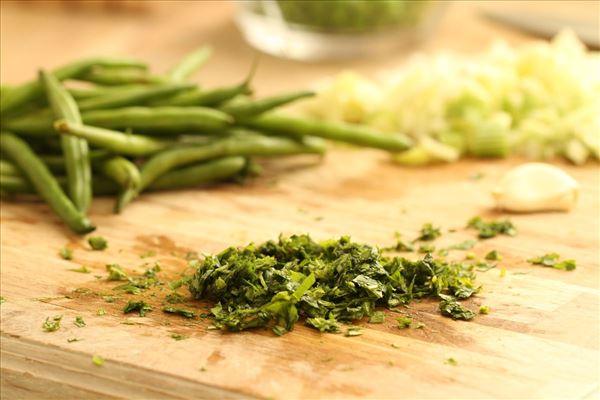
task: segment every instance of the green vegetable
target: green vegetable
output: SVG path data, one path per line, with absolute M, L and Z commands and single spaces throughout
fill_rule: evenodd
M 154 84 L 163 83 L 167 80 L 163 77 L 150 75 L 147 71 L 138 68 L 124 67 L 112 67 L 94 66 L 79 77 L 78 80 L 84 81 L 101 85 L 112 86 L 116 86 L 138 84 Z
M 98 355 L 93 355 L 92 360 L 93 364 L 97 366 L 102 366 L 105 362 L 104 358 Z
M 370 316 L 369 323 L 382 324 L 385 320 L 385 313 L 381 311 L 376 311 Z
M 210 47 L 204 46 L 186 55 L 174 66 L 170 70 L 167 75 L 172 81 L 179 82 L 187 80 L 198 70 L 203 66 L 204 66 L 211 56 L 212 50 Z
M 86 324 L 82 316 L 76 316 L 75 319 L 74 323 L 77 327 L 81 328 L 86 326 Z
M 400 318 L 396 318 L 396 319 L 398 323 L 398 328 L 401 329 L 409 328 L 410 327 L 412 323 L 412 319 L 407 317 L 398 317 Z
M 83 139 L 66 136 L 61 136 L 61 146 L 64 158 L 67 175 L 69 196 L 77 208 L 81 211 L 85 213 L 90 205 L 92 196 L 91 175 L 91 167 L 88 152 L 88 143 Z M 81 123 L 81 116 L 76 102 L 55 76 L 50 73 L 40 71 L 40 79 L 44 85 L 47 98 L 52 110 L 55 119 L 64 119 L 73 123 Z
M 440 295 L 441 300 L 439 307 L 440 311 L 442 315 L 450 317 L 455 320 L 469 320 L 476 316 L 474 312 L 468 309 L 463 306 L 452 297 L 445 295 Z
M 162 311 L 166 313 L 176 314 L 182 316 L 186 318 L 193 318 L 195 317 L 195 313 L 193 311 L 181 308 L 169 307 L 164 307 L 163 306 Z
M 468 298 L 478 290 L 474 280 L 474 275 L 467 266 L 433 259 L 429 254 L 421 260 L 413 261 L 398 257 L 389 258 L 381 256 L 375 247 L 353 242 L 347 237 L 317 243 L 304 234 L 237 249 L 229 248 L 216 255 L 210 255 L 197 265 L 197 270 L 189 283 L 190 292 L 197 299 L 208 299 L 218 303 L 211 309 L 215 327 L 235 331 L 258 327 L 279 326 L 289 331 L 300 316 L 306 317 L 308 325 L 324 331 L 336 330 L 336 321 L 354 321 L 374 314 L 376 307 L 393 307 L 410 302 L 413 298 L 436 297 L 445 293 L 460 298 Z
M 441 236 L 441 232 L 439 228 L 434 228 L 432 224 L 430 223 L 426 223 L 426 225 L 425 223 L 421 229 L 420 234 L 420 236 L 415 240 L 426 241 L 431 241 L 436 239 Z
M 496 250 L 491 250 L 493 251 L 488 252 L 485 257 L 486 260 L 497 261 L 503 260 L 501 259 L 503 258 L 501 255 L 500 256 Z
M 175 84 L 173 85 L 162 85 L 143 87 L 118 91 L 88 98 L 79 101 L 78 106 L 81 111 L 93 110 L 110 109 L 139 105 L 144 105 L 157 98 L 166 97 L 182 92 L 187 91 L 195 86 L 187 84 Z
M 53 318 L 47 317 L 45 321 L 42 326 L 43 330 L 47 332 L 52 332 L 56 331 L 61 328 L 60 327 L 60 322 L 62 318 L 62 315 L 55 315 Z
M 490 310 L 490 307 L 486 305 L 482 305 L 481 307 L 480 305 L 479 312 L 481 314 L 489 314 Z
M 12 159 L 35 189 L 36 193 L 49 204 L 56 214 L 60 216 L 71 229 L 77 233 L 83 234 L 93 231 L 95 227 L 74 205 L 71 201 L 64 193 L 59 184 L 45 165 L 33 152 L 26 142 L 11 133 L 3 132 L 0 135 L 0 146 L 3 152 Z
M 222 109 L 221 110 L 235 118 L 236 121 L 241 121 L 264 113 L 268 111 L 289 103 L 305 98 L 314 96 L 314 92 L 306 91 L 299 91 L 270 97 L 257 100 L 254 100 L 231 104 L 227 104 L 219 108 Z
M 501 220 L 495 220 L 486 222 L 480 216 L 475 216 L 468 221 L 467 226 L 469 228 L 475 229 L 479 231 L 479 238 L 485 239 L 494 237 L 500 234 L 510 236 L 514 236 L 518 233 L 512 222 L 507 219 Z
M 63 259 L 68 260 L 72 260 L 73 253 L 72 250 L 66 247 L 65 247 L 60 250 L 59 254 Z
M 124 313 L 129 313 L 137 311 L 139 313 L 140 317 L 144 317 L 148 312 L 152 311 L 152 307 L 145 302 L 140 300 L 138 301 L 132 301 L 130 300 L 125 306 L 123 310 Z
M 560 261 L 560 255 L 556 253 L 549 253 L 541 256 L 528 259 L 527 261 L 535 265 L 541 265 L 545 267 L 549 267 L 557 269 L 571 271 L 576 269 L 576 261 L 571 259 Z
M 90 236 L 87 241 L 92 249 L 95 250 L 101 251 L 106 249 L 108 245 L 108 243 L 106 239 L 100 236 Z

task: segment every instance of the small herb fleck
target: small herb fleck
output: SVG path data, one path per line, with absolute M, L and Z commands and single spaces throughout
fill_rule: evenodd
M 450 250 L 469 250 L 473 248 L 477 243 L 477 241 L 472 239 L 468 239 L 456 244 L 452 245 L 447 248 Z
M 99 316 L 103 316 L 107 314 L 105 310 L 106 309 L 100 308 L 98 310 L 97 308 L 96 315 Z
M 64 247 L 60 250 L 59 254 L 63 259 L 68 260 L 72 260 L 73 256 L 73 253 L 71 249 L 66 247 Z
M 486 315 L 489 314 L 490 310 L 490 307 L 486 305 L 481 305 L 479 309 L 479 313 L 482 314 Z
M 313 327 L 317 329 L 321 332 L 332 332 L 332 333 L 340 331 L 340 326 L 334 317 L 330 316 L 329 318 L 317 317 L 311 318 L 307 318 L 305 321 L 306 324 Z
M 505 267 L 501 267 L 500 270 L 499 276 L 502 278 L 504 278 L 506 276 L 506 272 L 507 272 Z
M 108 245 L 108 243 L 106 239 L 100 236 L 91 236 L 87 239 L 89 244 L 93 250 L 101 251 L 106 249 Z
M 397 349 L 401 347 L 401 346 L 395 343 L 391 343 L 391 345 L 390 343 L 391 347 L 396 348 L 397 348 Z
M 140 254 L 140 258 L 145 258 L 152 257 L 156 256 L 157 253 L 154 251 L 150 250 L 144 253 Z
M 350 337 L 355 336 L 359 336 L 363 334 L 362 329 L 361 327 L 355 326 L 349 326 L 346 331 L 345 336 Z
M 103 300 L 108 303 L 112 303 L 116 301 L 118 299 L 114 296 L 103 296 Z
M 71 338 L 67 338 L 67 342 L 70 343 L 80 341 L 84 339 L 73 337 Z
M 427 243 L 420 245 L 418 251 L 420 253 L 433 253 L 435 250 L 435 246 L 431 244 Z
M 422 329 L 426 327 L 426 324 L 422 323 L 423 322 L 418 322 L 416 326 L 415 325 L 415 329 Z
M 449 358 L 444 362 L 449 365 L 456 366 L 458 365 L 458 362 L 452 357 Z
M 80 328 L 87 326 L 82 316 L 76 316 L 75 318 L 74 325 L 75 325 Z
M 480 216 L 475 216 L 468 221 L 467 226 L 468 228 L 472 228 L 479 231 L 478 237 L 484 239 L 491 238 L 501 234 L 509 236 L 514 236 L 518 233 L 516 229 L 510 220 L 507 219 L 490 221 L 486 222 Z
M 128 301 L 128 302 L 123 309 L 123 313 L 128 313 L 138 311 L 139 315 L 143 317 L 147 314 L 145 313 L 152 311 L 152 307 L 145 302 L 141 300 L 137 301 Z
M 129 279 L 129 277 L 118 264 L 107 264 L 106 267 L 107 272 L 108 271 L 109 275 L 107 279 L 111 281 L 124 281 Z
M 2 296 L 0 296 L 0 304 L 4 303 L 5 301 L 6 303 L 6 299 Z
M 384 322 L 385 320 L 385 313 L 381 311 L 375 311 L 371 316 L 369 320 L 369 323 L 376 324 L 380 324 Z
M 482 261 L 480 261 L 476 263 L 475 262 L 474 267 L 475 269 L 480 272 L 486 272 L 490 270 L 491 269 L 496 268 L 496 264 L 489 263 Z
M 432 223 L 425 223 L 421 229 L 420 234 L 420 236 L 415 240 L 426 241 L 431 241 L 436 239 L 441 236 L 441 232 L 439 228 L 433 227 Z
M 496 261 L 500 261 L 504 258 L 495 250 L 492 250 L 485 255 L 485 259 L 487 260 Z
M 441 301 L 439 305 L 439 309 L 442 315 L 445 316 L 450 317 L 455 320 L 469 320 L 476 316 L 474 312 L 466 308 L 450 296 L 440 294 Z
M 549 267 L 557 269 L 571 271 L 576 269 L 576 261 L 571 259 L 560 261 L 560 256 L 556 253 L 549 253 L 547 254 L 529 259 L 527 261 L 535 265 L 541 265 L 545 267 Z
M 185 302 L 186 298 L 185 296 L 181 294 L 176 292 L 172 292 L 165 297 L 165 301 L 171 304 L 176 304 Z
M 81 273 L 89 273 L 92 271 L 85 266 L 83 265 L 78 268 L 74 269 L 69 269 L 69 271 Z
M 401 329 L 409 328 L 410 327 L 412 323 L 412 319 L 407 317 L 398 317 L 400 318 L 396 318 L 396 319 L 398 323 L 398 328 Z
M 47 332 L 52 332 L 56 331 L 61 328 L 60 327 L 60 323 L 62 318 L 62 315 L 56 315 L 53 317 L 47 317 L 45 321 L 42 326 L 43 330 Z
M 177 341 L 186 340 L 184 339 L 189 339 L 189 336 L 181 334 L 175 333 L 174 333 L 169 336 Z
M 382 251 L 387 251 L 406 252 L 410 252 L 414 251 L 414 247 L 412 244 L 404 242 L 401 238 L 401 234 L 399 232 L 395 232 L 394 234 L 396 242 L 396 244 L 392 246 L 382 248 Z
M 470 260 L 474 260 L 476 258 L 476 254 L 472 252 L 467 252 L 465 255 L 465 259 Z
M 98 355 L 93 355 L 92 359 L 92 363 L 97 366 L 102 366 L 105 362 L 104 358 Z
M 193 311 L 181 308 L 169 307 L 164 307 L 163 306 L 162 311 L 166 313 L 176 314 L 182 316 L 186 318 L 193 318 L 195 317 L 195 313 Z

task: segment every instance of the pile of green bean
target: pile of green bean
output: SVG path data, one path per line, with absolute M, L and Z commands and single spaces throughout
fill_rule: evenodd
M 406 136 L 385 134 L 362 127 L 295 118 L 271 112 L 275 108 L 312 95 L 307 90 L 258 99 L 251 98 L 250 82 L 254 69 L 241 83 L 209 90 L 190 83 L 188 79 L 208 61 L 211 49 L 201 48 L 187 55 L 165 74 L 155 75 L 140 60 L 119 58 L 97 58 L 72 63 L 50 72 L 40 71 L 39 78 L 17 86 L 3 86 L 0 91 L 0 190 L 3 195 L 34 194 L 45 200 L 73 231 L 84 234 L 96 228 L 86 215 L 93 195 L 117 194 L 115 211 L 119 212 L 143 191 L 173 189 L 230 180 L 250 173 L 252 158 L 325 153 L 325 139 L 391 151 L 403 151 L 410 147 L 411 141 Z

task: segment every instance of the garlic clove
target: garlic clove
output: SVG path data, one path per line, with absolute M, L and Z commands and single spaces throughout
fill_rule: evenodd
M 569 211 L 575 206 L 578 196 L 578 183 L 569 175 L 561 169 L 553 165 L 542 163 L 526 163 L 509 170 L 502 178 L 496 187 L 492 190 L 492 194 L 496 201 L 498 208 L 510 211 L 521 212 L 552 211 Z

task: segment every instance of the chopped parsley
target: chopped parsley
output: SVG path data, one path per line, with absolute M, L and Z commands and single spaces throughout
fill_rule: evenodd
M 476 254 L 472 252 L 467 252 L 465 255 L 465 259 L 470 260 L 474 260 L 476 258 Z
M 349 327 L 348 327 L 344 335 L 348 337 L 359 336 L 363 334 L 362 329 L 361 327 L 355 326 L 351 326 Z
M 479 309 L 479 313 L 482 314 L 486 315 L 489 314 L 490 310 L 490 307 L 486 305 L 481 305 Z
M 477 241 L 472 239 L 467 239 L 469 240 L 463 240 L 465 241 L 449 246 L 448 249 L 451 250 L 469 250 L 473 248 L 477 243 Z
M 469 320 L 476 316 L 474 312 L 468 309 L 463 306 L 451 296 L 443 295 L 439 295 L 442 300 L 439 305 L 439 309 L 442 315 L 450 317 L 455 320 Z
M 76 316 L 75 318 L 74 325 L 75 325 L 80 328 L 87 326 L 82 316 Z
M 60 323 L 62 318 L 62 315 L 56 315 L 53 317 L 47 317 L 45 321 L 42 326 L 43 330 L 47 332 L 52 332 L 56 331 L 61 328 L 60 327 Z
M 489 263 L 482 261 L 478 261 L 478 262 L 474 264 L 474 267 L 477 271 L 482 272 L 486 272 L 490 270 L 491 269 L 496 268 L 496 264 Z
M 100 308 L 98 310 L 97 308 L 96 315 L 99 316 L 103 316 L 107 314 L 105 310 L 106 309 Z
M 420 245 L 418 251 L 420 253 L 433 253 L 435 250 L 435 246 L 431 244 L 427 243 Z
M 172 292 L 165 297 L 165 301 L 168 303 L 172 304 L 176 304 L 185 302 L 186 298 L 185 296 L 181 294 L 176 292 Z
M 176 314 L 182 316 L 186 318 L 193 318 L 195 317 L 195 313 L 193 311 L 181 308 L 169 307 L 164 307 L 163 306 L 162 311 L 166 313 Z
M 208 255 L 197 265 L 197 269 L 189 283 L 189 289 L 195 299 L 216 301 L 216 305 L 211 310 L 215 328 L 237 331 L 259 327 L 280 326 L 289 331 L 300 317 L 306 317 L 306 325 L 322 331 L 337 331 L 337 321 L 351 322 L 374 315 L 376 307 L 392 308 L 408 303 L 413 299 L 449 295 L 463 299 L 478 292 L 474 272 L 462 263 L 433 259 L 429 254 L 419 260 L 414 261 L 400 257 L 385 257 L 375 248 L 365 244 L 353 242 L 346 236 L 339 239 L 315 242 L 307 235 L 299 235 L 240 248 L 229 247 L 216 255 Z
M 189 339 L 189 336 L 181 334 L 175 333 L 174 333 L 169 336 L 177 341 L 186 340 L 184 339 Z
M 111 281 L 125 281 L 129 279 L 129 276 L 123 271 L 122 267 L 117 264 L 107 264 L 106 266 L 107 272 L 108 270 L 109 275 L 107 279 Z
M 545 267 L 549 267 L 557 269 L 571 271 L 576 269 L 576 261 L 571 259 L 560 261 L 560 255 L 556 253 L 549 253 L 538 257 L 536 257 L 526 260 L 530 263 L 536 265 L 541 265 Z
M 458 365 L 458 362 L 452 357 L 449 358 L 444 362 L 449 365 L 456 366 Z
M 97 366 L 102 366 L 105 362 L 104 358 L 98 355 L 93 355 L 92 359 L 92 363 Z
M 171 281 L 169 284 L 169 287 L 173 290 L 175 290 L 186 284 L 187 284 L 191 281 L 192 277 L 190 276 L 185 276 L 175 281 Z M 190 263 L 191 265 L 189 266 L 192 266 L 192 263 Z
M 156 256 L 157 253 L 154 251 L 150 250 L 144 253 L 140 254 L 140 258 L 145 258 L 152 257 Z
M 410 252 L 414 251 L 414 247 L 412 244 L 404 242 L 401 238 L 401 234 L 399 232 L 395 232 L 394 237 L 395 235 L 396 244 L 388 247 L 382 248 L 382 251 L 387 251 L 406 252 Z
M 516 229 L 510 220 L 507 219 L 490 221 L 486 222 L 480 216 L 475 216 L 468 221 L 467 226 L 469 228 L 475 229 L 479 231 L 478 237 L 484 239 L 491 238 L 496 236 L 500 234 L 510 236 L 514 236 L 518 233 Z
M 484 258 L 487 260 L 494 261 L 501 261 L 503 258 L 496 250 L 492 250 L 486 254 Z
M 369 323 L 378 324 L 384 323 L 385 319 L 385 313 L 381 311 L 376 311 L 370 316 Z
M 128 301 L 128 302 L 123 309 L 123 313 L 128 313 L 137 311 L 141 317 L 144 317 L 148 312 L 152 311 L 152 307 L 150 305 L 143 301 L 139 300 L 140 301 Z
M 63 247 L 59 252 L 60 257 L 66 260 L 72 260 L 73 256 L 73 253 L 71 249 L 66 247 Z
M 506 276 L 506 272 L 507 272 L 505 267 L 501 267 L 500 270 L 499 276 L 502 278 L 504 278 Z
M 150 278 L 156 278 L 157 274 L 157 273 L 161 271 L 161 268 L 159 264 L 157 262 L 154 266 L 148 269 L 144 272 L 144 276 Z
M 441 232 L 439 228 L 433 227 L 432 223 L 427 223 L 425 224 L 424 224 L 420 231 L 420 236 L 415 240 L 422 241 L 432 241 L 436 239 L 441 236 Z
M 407 317 L 398 317 L 400 318 L 396 318 L 396 319 L 398 323 L 398 328 L 401 329 L 409 328 L 410 327 L 412 323 L 412 319 Z
M 69 269 L 69 271 L 81 273 L 89 273 L 92 271 L 89 269 L 84 265 L 83 265 L 78 268 L 74 269 Z
M 106 249 L 108 245 L 108 243 L 106 239 L 100 236 L 91 236 L 88 238 L 88 242 L 90 246 L 93 250 L 101 251 Z

